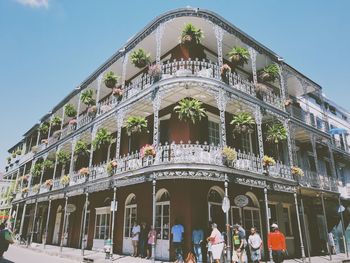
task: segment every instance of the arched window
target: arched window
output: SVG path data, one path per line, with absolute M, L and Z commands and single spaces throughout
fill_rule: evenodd
M 131 237 L 131 234 L 133 221 L 137 219 L 137 209 L 136 196 L 135 194 L 131 194 L 126 198 L 125 204 L 125 208 L 124 231 L 124 237 L 129 238 Z
M 169 258 L 169 249 L 170 227 L 170 194 L 166 189 L 162 188 L 163 189 L 158 190 L 156 194 L 156 208 L 155 229 L 157 232 L 157 246 L 161 248 L 156 250 L 156 257 L 161 258 L 165 258 L 163 259 Z

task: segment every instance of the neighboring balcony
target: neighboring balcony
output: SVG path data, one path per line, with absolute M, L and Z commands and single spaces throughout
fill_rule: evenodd
M 325 190 L 336 192 L 339 192 L 338 184 L 336 179 L 332 177 L 329 177 L 325 175 L 320 175 L 315 172 L 307 170 L 304 170 L 304 176 L 300 177 L 299 181 L 300 185 L 304 186 L 305 187 L 309 187 Z

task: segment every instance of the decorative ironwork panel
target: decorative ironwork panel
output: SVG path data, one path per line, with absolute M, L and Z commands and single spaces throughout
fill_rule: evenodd
M 253 80 L 254 84 L 257 84 L 258 82 L 257 77 L 256 60 L 257 52 L 254 48 L 250 47 L 248 47 L 248 50 L 250 55 L 252 66 Z

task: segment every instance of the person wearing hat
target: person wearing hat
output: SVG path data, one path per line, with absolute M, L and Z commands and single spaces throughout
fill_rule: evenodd
M 215 263 L 216 262 L 220 262 L 220 261 L 224 246 L 224 241 L 220 232 L 217 228 L 217 224 L 216 223 L 212 223 L 212 230 L 211 234 L 207 239 L 207 241 L 211 243 L 212 256 Z
M 284 259 L 284 255 L 286 251 L 286 242 L 285 237 L 283 233 L 279 231 L 278 225 L 274 223 L 271 226 L 272 231 L 268 234 L 268 248 L 272 250 L 273 261 L 276 263 L 282 263 Z

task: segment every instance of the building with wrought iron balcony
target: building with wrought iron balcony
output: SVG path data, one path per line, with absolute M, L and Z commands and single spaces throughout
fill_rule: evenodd
M 285 234 L 290 257 L 303 257 L 322 253 L 327 245 L 328 232 L 333 231 L 339 240 L 337 249 L 344 252 L 345 230 L 349 222 L 349 210 L 339 209 L 348 206 L 350 176 L 349 153 L 349 113 L 323 96 L 320 86 L 285 62 L 281 57 L 215 13 L 206 10 L 187 8 L 168 12 L 156 18 L 131 39 L 110 58 L 26 132 L 22 140 L 9 150 L 10 155 L 5 178 L 15 181 L 10 215 L 15 210 L 14 227 L 21 236 L 33 242 L 103 251 L 105 240 L 111 239 L 114 253 L 132 253 L 131 232 L 133 219 L 154 226 L 157 232 L 157 240 L 154 249 L 155 258 L 168 260 L 174 257 L 170 231 L 176 218 L 185 226 L 184 249 L 189 250 L 191 246 L 191 234 L 195 225 L 207 230 L 209 222 L 216 222 L 222 232 L 227 224 L 240 223 L 246 230 L 257 227 L 265 242 L 271 223 L 277 223 Z M 225 215 L 222 207 L 223 199 L 230 202 Z

